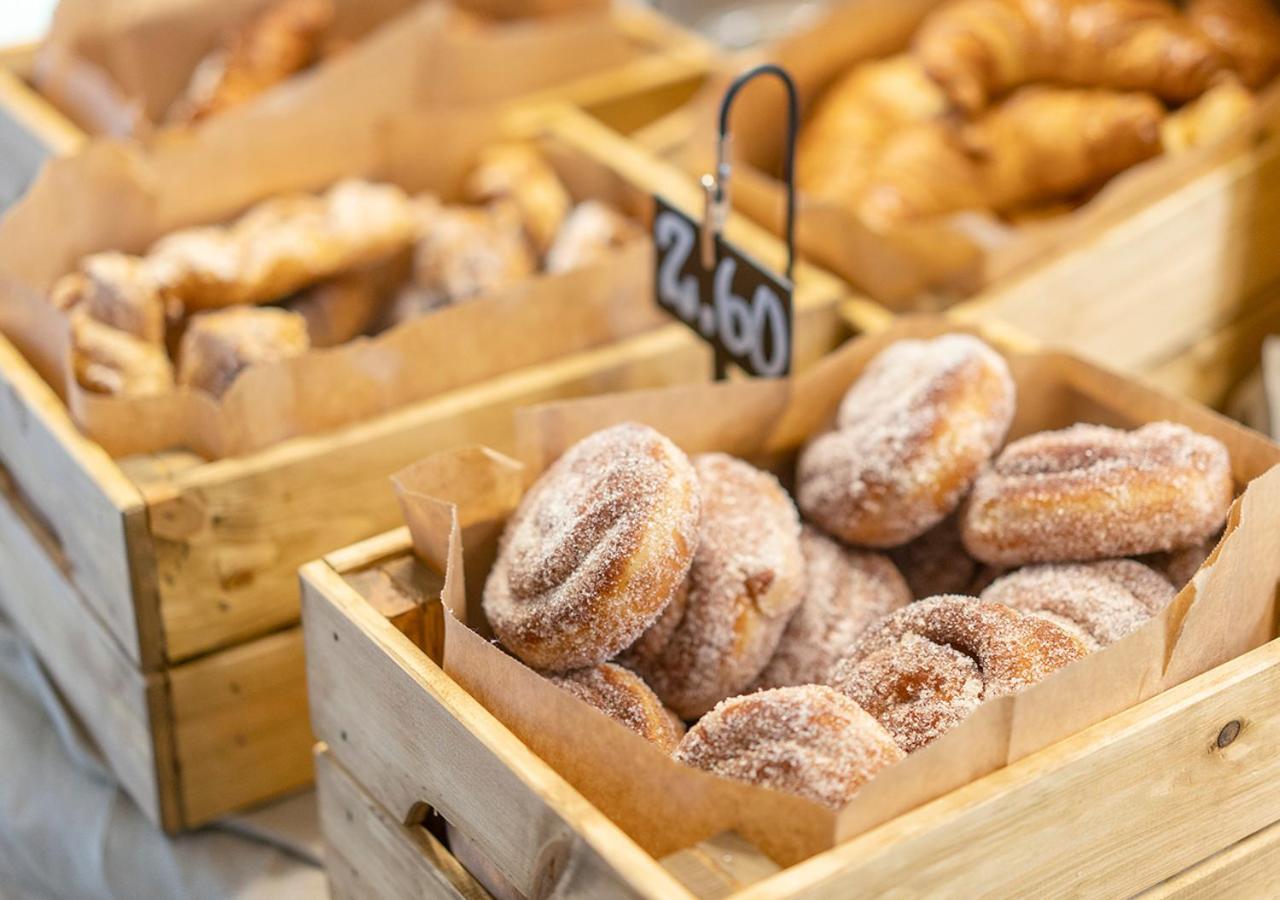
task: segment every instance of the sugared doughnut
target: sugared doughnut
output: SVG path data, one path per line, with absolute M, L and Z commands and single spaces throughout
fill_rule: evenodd
M 663 612 L 687 574 L 697 543 L 700 505 L 698 481 L 688 457 L 669 440 L 648 426 L 626 423 L 597 432 L 574 445 L 536 481 L 509 520 L 484 589 L 483 609 L 499 640 L 525 662 L 539 669 L 561 671 L 603 662 L 634 642 Z
M 1016 692 L 1087 654 L 1087 646 L 1057 625 L 1002 605 L 961 596 L 944 596 L 918 601 L 885 618 L 863 634 L 851 655 L 835 667 L 829 683 L 855 700 L 887 729 L 901 748 L 909 752 L 927 744 L 963 720 L 981 701 Z
M 960 535 L 958 519 L 952 515 L 912 541 L 890 551 L 889 555 L 909 584 L 914 598 L 921 599 L 946 594 L 968 594 L 979 575 L 980 564 L 965 551 Z
M 1228 450 L 1221 442 L 1173 422 L 1156 422 L 1131 431 L 1081 424 L 1059 431 L 1038 433 L 1011 443 L 978 478 L 962 516 L 962 537 L 970 554 L 988 563 L 1011 566 L 1037 562 L 1078 561 L 1115 558 L 1179 548 L 1205 540 L 1222 526 L 1232 502 L 1233 486 Z
M 721 700 L 744 690 L 759 674 L 772 655 L 788 621 L 803 596 L 804 576 L 799 517 L 787 493 L 772 475 L 721 452 L 696 456 L 693 461 L 701 489 L 701 517 L 698 529 L 697 549 L 689 572 L 684 612 L 676 625 L 659 620 L 659 629 L 672 628 L 664 644 L 647 636 L 620 660 L 640 673 L 664 702 L 686 720 L 701 715 Z
M 1042 564 L 1025 567 L 998 579 L 981 594 L 983 600 L 1000 603 L 1030 614 L 1045 616 L 1058 623 L 1068 622 L 1086 633 L 1090 649 L 1105 647 L 1123 638 L 1165 607 L 1177 595 L 1173 585 L 1160 573 L 1136 561 L 1121 559 L 1081 563 Z
M 903 754 L 883 728 L 853 701 L 829 688 L 817 684 L 768 690 L 724 700 L 690 729 L 674 754 L 676 760 L 721 776 L 795 794 L 836 810 L 843 807 L 878 771 L 902 758 Z
M 931 340 L 898 340 L 870 362 L 841 403 L 835 429 L 811 441 L 801 453 L 797 470 L 797 502 L 807 518 L 847 543 L 880 548 L 898 546 L 924 533 L 957 507 L 978 473 L 1004 439 L 1014 411 L 1015 386 L 1004 359 L 979 339 L 965 334 L 950 334 Z
M 613 663 L 605 663 L 547 676 L 552 682 L 669 753 L 675 749 L 685 731 L 684 726 L 661 702 L 645 682 L 637 674 Z
M 753 686 L 763 688 L 824 682 L 832 666 L 849 652 L 859 635 L 882 616 L 909 603 L 912 597 L 906 582 L 889 558 L 880 553 L 847 548 L 807 523 L 802 529 L 801 546 L 805 564 L 805 588 L 802 601 L 787 626 L 775 652 Z

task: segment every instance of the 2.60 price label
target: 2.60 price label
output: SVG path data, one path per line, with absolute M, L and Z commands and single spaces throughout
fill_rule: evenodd
M 717 359 L 730 361 L 754 376 L 779 377 L 790 374 L 792 349 L 792 285 L 726 242 L 717 237 L 713 267 L 708 271 L 701 263 L 698 223 L 656 196 L 653 235 L 656 251 L 655 287 L 658 304 L 699 334 L 716 349 Z

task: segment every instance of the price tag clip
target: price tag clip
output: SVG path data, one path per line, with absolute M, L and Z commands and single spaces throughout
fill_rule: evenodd
M 702 336 L 715 349 L 715 379 L 726 379 L 729 362 L 756 376 L 778 377 L 790 374 L 793 337 L 793 290 L 795 199 L 794 158 L 800 108 L 795 84 L 785 69 L 775 64 L 763 64 L 740 74 L 729 87 L 720 105 L 715 173 L 704 174 L 699 181 L 705 197 L 701 223 L 697 223 L 659 197 L 655 197 L 654 234 L 657 268 L 655 282 L 658 304 Z M 788 255 L 785 276 L 779 276 L 725 240 L 724 231 L 731 207 L 730 192 L 732 169 L 729 121 L 733 102 L 746 83 L 765 75 L 776 77 L 786 88 L 789 110 L 784 176 L 787 194 L 785 237 Z

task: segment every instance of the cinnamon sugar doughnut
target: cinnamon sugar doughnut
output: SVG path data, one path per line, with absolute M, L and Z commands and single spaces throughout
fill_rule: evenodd
M 852 700 L 825 686 L 804 685 L 763 691 L 723 701 L 689 730 L 674 754 L 677 761 L 726 777 L 801 796 L 835 810 L 841 808 L 879 771 L 904 756 L 887 732 Z
M 1088 653 L 1081 641 L 1057 625 L 997 603 L 951 595 L 921 600 L 885 618 L 863 635 L 851 655 L 833 669 L 830 685 L 853 698 L 888 730 L 907 753 L 926 745 L 959 723 L 985 700 L 1016 692 Z
M 834 664 L 846 655 L 862 632 L 884 615 L 906 605 L 912 598 L 908 584 L 889 558 L 879 553 L 848 548 L 807 524 L 802 528 L 801 545 L 805 566 L 805 588 L 802 601 L 787 626 L 773 656 L 754 684 L 757 689 L 823 682 Z
M 669 753 L 673 751 L 685 732 L 684 725 L 667 709 L 644 681 L 633 672 L 612 663 L 604 663 L 547 676 L 550 681 Z
M 626 423 L 597 432 L 574 445 L 536 481 L 509 520 L 483 592 L 483 609 L 498 638 L 514 653 L 533 667 L 559 672 L 605 661 L 633 642 L 660 616 L 687 574 L 697 544 L 700 503 L 697 477 L 688 458 L 669 440 L 648 426 Z
M 1174 549 L 1202 541 L 1222 527 L 1233 499 L 1233 484 L 1228 450 L 1221 442 L 1173 422 L 1156 422 L 1131 432 L 1084 423 L 1059 431 L 1038 433 L 1011 443 L 978 479 L 962 516 L 962 534 L 967 550 L 981 561 L 1011 566 L 1035 562 L 1082 561 L 1113 558 Z
M 1165 607 L 1177 595 L 1174 587 L 1163 575 L 1137 561 L 1120 559 L 1086 563 L 1044 564 L 1025 567 L 997 580 L 982 593 L 982 600 L 1000 603 L 1034 615 L 1044 615 L 1055 621 L 1072 623 L 1089 637 L 1087 644 L 1093 649 L 1107 646 L 1123 638 Z
M 898 340 L 870 362 L 840 404 L 835 429 L 811 441 L 801 453 L 797 470 L 797 502 L 806 517 L 847 543 L 876 547 L 896 547 L 924 533 L 957 507 L 979 471 L 1003 441 L 1014 412 L 1015 386 L 1004 359 L 979 339 L 966 334 L 950 334 L 931 340 Z
M 674 626 L 660 620 L 659 628 L 671 628 L 670 636 L 661 646 L 651 633 L 619 661 L 638 671 L 668 706 L 685 719 L 696 718 L 724 698 L 743 691 L 756 678 L 772 656 L 790 617 L 802 599 L 804 572 L 798 515 L 787 493 L 772 475 L 723 453 L 707 453 L 692 460 L 701 486 L 701 509 L 696 552 L 689 572 L 684 613 Z

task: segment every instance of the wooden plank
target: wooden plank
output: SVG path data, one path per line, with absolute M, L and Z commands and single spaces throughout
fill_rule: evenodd
M 1280 332 L 1280 291 L 1273 288 L 1250 301 L 1244 314 L 1219 331 L 1192 344 L 1169 358 L 1160 361 L 1143 373 L 1147 379 L 1161 387 L 1215 408 L 1221 407 L 1232 388 L 1260 365 L 1262 343 L 1268 335 Z
M 1235 317 L 1244 301 L 1280 277 L 1280 255 L 1273 252 L 1280 240 L 1280 138 L 1274 138 L 1245 151 L 1050 262 L 956 310 L 956 315 L 992 317 L 1008 322 L 1031 335 L 1117 368 L 1141 371 Z
M 817 898 L 879 895 L 922 896 L 932 893 L 1045 896 L 1125 896 L 1151 886 L 1272 823 L 1280 806 L 1280 649 L 1280 641 L 1275 641 L 1079 734 L 741 892 L 740 900 L 804 896 Z M 1223 748 L 1216 742 L 1225 725 L 1234 721 L 1244 723 L 1237 737 Z
M 0 336 L 0 460 L 19 487 L 32 512 L 54 536 L 65 557 L 71 579 L 130 658 L 147 672 L 159 667 L 161 652 L 158 616 L 135 613 L 134 597 L 154 593 L 146 571 L 146 511 L 140 494 L 101 448 L 84 438 L 72 422 L 59 398 L 9 342 Z
M 743 838 L 731 832 L 715 836 L 662 859 L 662 865 L 700 900 L 715 900 L 731 896 L 746 887 L 777 873 L 780 867 Z
M 690 897 L 673 878 L 446 676 L 440 669 L 351 590 L 339 574 L 319 560 L 303 568 L 308 675 L 314 731 L 371 796 L 397 817 L 406 817 L 417 804 L 430 804 L 487 857 L 512 885 L 526 895 Z
M 185 828 L 195 827 L 220 815 L 259 802 L 309 783 L 312 777 L 311 750 L 301 628 L 293 628 L 182 665 L 167 673 Z
M 1212 898 L 1243 897 L 1280 897 L 1280 823 L 1279 821 L 1141 894 L 1142 900 L 1208 900 Z
M 125 655 L 68 578 L 68 563 L 56 542 L 28 512 L 6 473 L 0 468 L 0 594 L 7 615 L 32 643 L 44 666 L 129 795 L 154 824 L 174 829 L 181 818 L 170 789 L 175 778 L 164 686 L 161 676 L 142 674 Z
M 436 838 L 419 825 L 406 826 L 370 797 L 322 744 L 316 750 L 315 765 L 320 822 L 326 841 L 326 866 L 336 897 L 364 900 L 447 897 L 462 900 L 486 900 L 489 895 Z
M 84 143 L 85 134 L 46 100 L 26 82 L 23 70 L 29 62 L 27 47 L 0 50 L 0 159 L 5 162 L 0 168 L 0 210 L 7 208 L 24 193 L 46 159 L 73 152 Z

